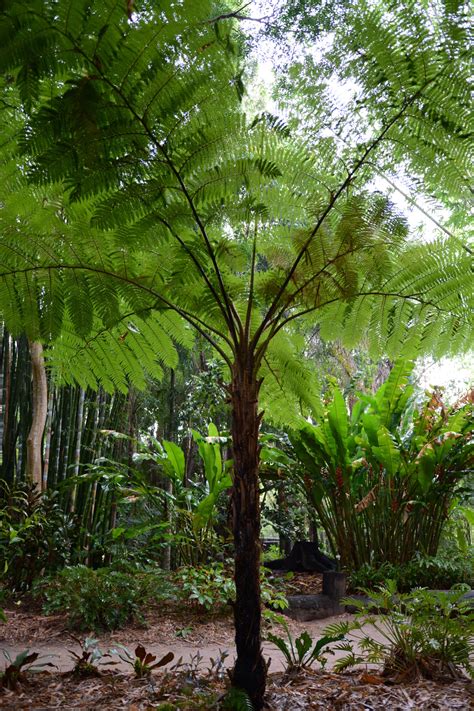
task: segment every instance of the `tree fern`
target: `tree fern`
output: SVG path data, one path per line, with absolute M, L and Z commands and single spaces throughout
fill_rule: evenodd
M 235 609 L 237 658 L 233 682 L 247 690 L 256 708 L 262 708 L 266 669 L 260 649 L 258 550 L 259 524 L 258 484 L 260 391 L 270 402 L 288 381 L 301 403 L 312 401 L 303 367 L 295 367 L 297 319 L 321 324 L 321 333 L 353 343 L 365 334 L 371 350 L 391 352 L 465 348 L 472 336 L 472 298 L 468 252 L 453 239 L 441 242 L 442 254 L 433 255 L 433 245 L 408 245 L 406 224 L 387 198 L 368 189 L 373 162 L 384 162 L 390 149 L 398 161 L 408 157 L 430 185 L 439 179 L 439 164 L 448 149 L 447 131 L 429 109 L 448 112 L 459 103 L 464 117 L 462 90 L 456 78 L 450 99 L 439 101 L 451 84 L 453 58 L 459 55 L 464 76 L 464 56 L 456 43 L 445 47 L 421 27 L 420 62 L 411 74 L 395 35 L 378 34 L 383 13 L 361 2 L 370 32 L 367 41 L 376 61 L 354 59 L 370 100 L 370 131 L 334 154 L 335 140 L 311 136 L 307 141 L 277 121 L 244 116 L 239 101 L 242 91 L 235 19 L 215 20 L 213 3 L 135 3 L 130 19 L 124 5 L 111 0 L 92 2 L 14 0 L 0 11 L 2 114 L 9 127 L 0 160 L 8 179 L 0 211 L 0 309 L 12 330 L 55 343 L 50 358 L 66 374 L 66 363 L 86 387 L 97 378 L 109 388 L 125 389 L 130 380 L 143 386 L 146 371 L 173 364 L 173 341 L 186 340 L 189 326 L 206 338 L 229 368 L 234 458 L 234 522 L 237 597 Z M 464 191 L 465 150 L 456 127 L 451 166 L 440 188 L 457 199 Z M 186 323 L 167 334 L 170 313 Z M 416 153 L 412 135 L 418 135 L 417 146 L 426 138 L 426 147 Z M 416 44 L 404 23 L 402 37 Z M 18 162 L 17 176 L 12 175 L 13 160 Z M 376 74 L 385 66 L 387 77 Z

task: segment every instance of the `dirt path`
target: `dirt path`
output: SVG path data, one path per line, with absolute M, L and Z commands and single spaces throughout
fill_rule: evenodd
M 183 616 L 183 611 L 177 612 L 169 609 L 168 614 L 157 615 L 156 611 L 148 620 L 147 627 L 129 627 L 115 632 L 99 635 L 91 634 L 75 635 L 83 639 L 88 635 L 98 639 L 100 649 L 104 653 L 122 643 L 132 652 L 139 643 L 159 658 L 170 651 L 174 654 L 174 663 L 181 658 L 185 664 L 198 663 L 203 671 L 212 664 L 212 659 L 217 660 L 222 652 L 226 653 L 225 667 L 232 667 L 235 656 L 232 623 L 231 617 L 202 616 L 193 613 Z M 79 652 L 80 647 L 65 629 L 63 617 L 46 617 L 15 610 L 7 611 L 8 623 L 0 628 L 0 655 L 5 650 L 12 658 L 27 648 L 49 658 L 62 672 L 70 670 L 73 665 L 73 658 L 68 650 Z M 306 630 L 315 641 L 323 635 L 323 631 L 329 624 L 351 618 L 350 614 L 302 623 L 288 620 L 293 637 Z M 280 671 L 284 669 L 284 657 L 281 651 L 269 642 L 263 642 L 264 657 L 271 660 L 270 671 Z M 127 671 L 131 668 L 114 655 L 114 669 Z M 344 653 L 337 652 L 329 660 L 328 667 Z M 280 627 L 272 631 L 281 636 L 286 635 Z M 381 639 L 378 631 L 367 629 L 377 639 Z

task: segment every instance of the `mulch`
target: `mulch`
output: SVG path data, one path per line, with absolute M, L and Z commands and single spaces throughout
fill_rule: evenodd
M 0 707 L 13 710 L 82 709 L 104 711 L 109 710 L 150 711 L 166 703 L 178 711 L 210 711 L 217 708 L 225 690 L 225 681 L 221 678 L 210 678 L 203 670 L 200 674 L 194 668 L 154 674 L 150 680 L 136 680 L 129 674 L 105 672 L 98 678 L 78 679 L 70 674 L 40 673 L 29 675 L 16 691 L 0 690 Z M 412 709 L 419 711 L 473 710 L 474 706 L 474 684 L 469 681 L 455 681 L 445 685 L 430 681 L 420 681 L 406 685 L 387 686 L 381 678 L 365 672 L 337 674 L 307 670 L 292 677 L 281 673 L 269 675 L 268 684 L 268 711 L 373 711 L 405 711 Z
M 309 595 L 320 594 L 322 591 L 322 582 L 323 576 L 319 573 L 301 572 L 303 573 L 292 573 L 287 578 L 283 577 L 285 593 L 287 595 Z

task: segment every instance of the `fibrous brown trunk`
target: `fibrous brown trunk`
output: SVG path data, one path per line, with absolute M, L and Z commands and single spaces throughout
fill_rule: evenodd
M 42 491 L 42 440 L 46 421 L 47 411 L 47 381 L 43 355 L 43 348 L 40 342 L 30 342 L 30 350 L 32 370 L 32 422 L 27 441 L 27 456 L 26 475 L 28 480 L 37 485 L 38 491 Z
M 261 644 L 260 550 L 260 510 L 258 473 L 259 467 L 259 452 L 258 435 L 261 416 L 258 412 L 258 398 L 259 384 L 251 367 L 235 366 L 231 388 L 232 414 L 232 434 L 234 465 L 233 510 L 233 527 L 235 550 L 235 568 L 236 600 L 234 612 L 237 658 L 232 677 L 233 685 L 246 691 L 257 711 L 263 708 L 267 669 L 263 658 Z

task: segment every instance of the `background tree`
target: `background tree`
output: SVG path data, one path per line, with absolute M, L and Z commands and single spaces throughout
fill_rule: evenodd
M 30 338 L 57 341 L 50 355 L 54 364 L 72 367 L 83 388 L 98 378 L 110 388 L 143 381 L 156 358 L 176 359 L 173 342 L 186 342 L 190 326 L 209 342 L 227 367 L 234 463 L 233 516 L 237 599 L 234 608 L 237 656 L 232 682 L 248 691 L 257 710 L 263 707 L 266 669 L 261 650 L 260 625 L 258 439 L 262 404 L 273 402 L 277 418 L 294 404 L 306 406 L 314 400 L 304 366 L 294 357 L 302 340 L 294 322 L 320 323 L 325 334 L 345 335 L 350 343 L 367 332 L 373 350 L 388 347 L 389 351 L 462 348 L 471 336 L 468 253 L 455 241 L 441 240 L 436 247 L 406 244 L 407 226 L 384 196 L 365 189 L 369 162 L 375 163 L 388 140 L 407 143 L 416 126 L 418 141 L 427 141 L 438 159 L 452 146 L 454 154 L 461 136 L 445 132 L 442 152 L 430 132 L 441 122 L 428 111 L 465 78 L 441 42 L 433 45 L 429 35 L 419 47 L 419 80 L 393 96 L 382 122 L 374 126 L 373 136 L 340 155 L 332 140 L 315 136 L 307 146 L 278 119 L 267 114 L 246 119 L 239 104 L 242 85 L 235 20 L 223 18 L 212 4 L 136 3 L 129 18 L 120 2 L 11 2 L 0 14 L 4 113 L 12 138 L 2 147 L 2 169 L 9 192 L 0 211 L 2 263 L 0 297 L 4 318 L 12 330 L 24 329 Z M 72 359 L 63 355 L 80 346 L 80 357 Z M 365 39 L 368 52 L 377 38 L 375 32 Z M 465 43 L 462 31 L 455 41 L 456 52 Z M 445 108 L 450 112 L 459 103 L 455 95 Z M 36 188 L 22 186 L 25 173 Z M 394 61 L 388 47 L 385 63 Z

